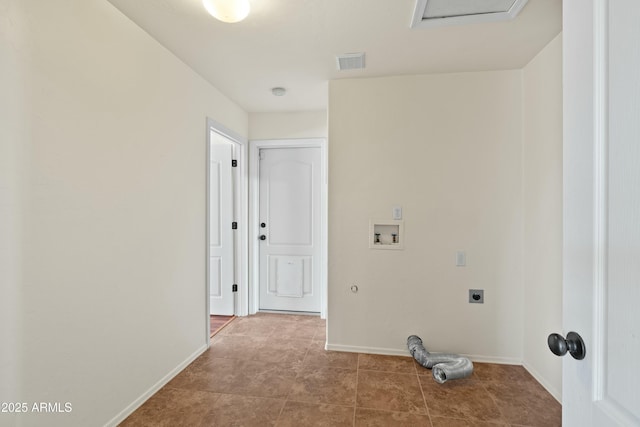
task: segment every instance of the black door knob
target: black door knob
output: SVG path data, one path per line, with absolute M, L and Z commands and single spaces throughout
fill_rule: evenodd
M 266 235 L 260 235 L 259 239 L 262 240 L 266 240 Z
M 266 227 L 266 223 L 262 222 L 260 225 L 261 228 L 265 228 Z
M 548 335 L 548 345 L 551 352 L 558 356 L 564 356 L 568 351 L 572 357 L 578 360 L 584 359 L 586 352 L 585 344 L 580 335 L 575 332 L 569 332 L 566 339 L 559 334 L 555 333 Z

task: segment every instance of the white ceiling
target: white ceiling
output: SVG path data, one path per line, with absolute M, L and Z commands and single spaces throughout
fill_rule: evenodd
M 327 109 L 328 81 L 333 79 L 431 73 L 456 72 L 522 68 L 551 40 L 561 31 L 561 0 L 529 0 L 516 19 L 511 21 L 425 29 L 409 29 L 416 0 L 251 0 L 251 13 L 245 21 L 234 24 L 225 24 L 214 19 L 205 11 L 200 0 L 107 0 L 231 99 L 249 112 L 298 111 Z M 362 70 L 337 71 L 335 56 L 340 53 L 366 52 L 366 68 Z M 287 88 L 287 96 L 275 97 L 270 91 L 275 85 Z

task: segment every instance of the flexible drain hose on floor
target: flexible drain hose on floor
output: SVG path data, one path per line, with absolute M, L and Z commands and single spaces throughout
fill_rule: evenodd
M 435 381 L 441 384 L 451 379 L 458 379 L 465 378 L 471 375 L 473 371 L 473 364 L 469 359 L 456 354 L 436 353 L 429 353 L 424 347 L 421 338 L 415 335 L 410 335 L 407 340 L 408 349 L 417 362 L 426 368 L 432 369 L 432 375 Z

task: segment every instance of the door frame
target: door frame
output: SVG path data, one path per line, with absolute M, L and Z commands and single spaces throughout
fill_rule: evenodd
M 234 275 L 238 288 L 234 311 L 237 316 L 246 316 L 248 304 L 242 302 L 247 301 L 248 269 L 247 229 L 248 208 L 247 204 L 248 196 L 247 173 L 247 139 L 239 135 L 213 119 L 207 117 L 206 122 L 206 213 L 205 222 L 206 226 L 205 247 L 205 305 L 206 335 L 205 339 L 208 347 L 210 346 L 210 303 L 209 299 L 210 289 L 210 273 L 209 269 L 210 247 L 210 192 L 211 156 L 210 147 L 211 132 L 215 132 L 229 140 L 235 146 L 234 157 L 238 162 L 237 170 L 234 181 L 234 210 L 238 226 L 235 238 L 235 268 Z
M 249 225 L 248 229 L 249 235 L 249 282 L 248 299 L 249 314 L 256 314 L 259 310 L 259 231 L 259 150 L 263 148 L 320 148 L 321 155 L 320 224 L 321 233 L 320 244 L 320 263 L 321 267 L 320 276 L 320 315 L 324 320 L 327 315 L 327 268 L 328 228 L 328 178 L 327 143 L 326 138 L 307 138 L 303 139 L 289 139 L 255 140 L 249 141 Z

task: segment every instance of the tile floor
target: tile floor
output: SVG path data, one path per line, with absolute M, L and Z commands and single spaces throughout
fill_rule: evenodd
M 527 426 L 561 426 L 561 405 L 521 367 L 476 363 L 473 377 L 439 384 L 432 379 L 430 370 L 424 369 L 411 358 L 324 351 L 325 323 L 318 317 L 269 314 L 258 315 L 236 319 L 213 338 L 211 348 L 202 355 L 122 423 L 123 426 L 396 426 L 466 427 Z

